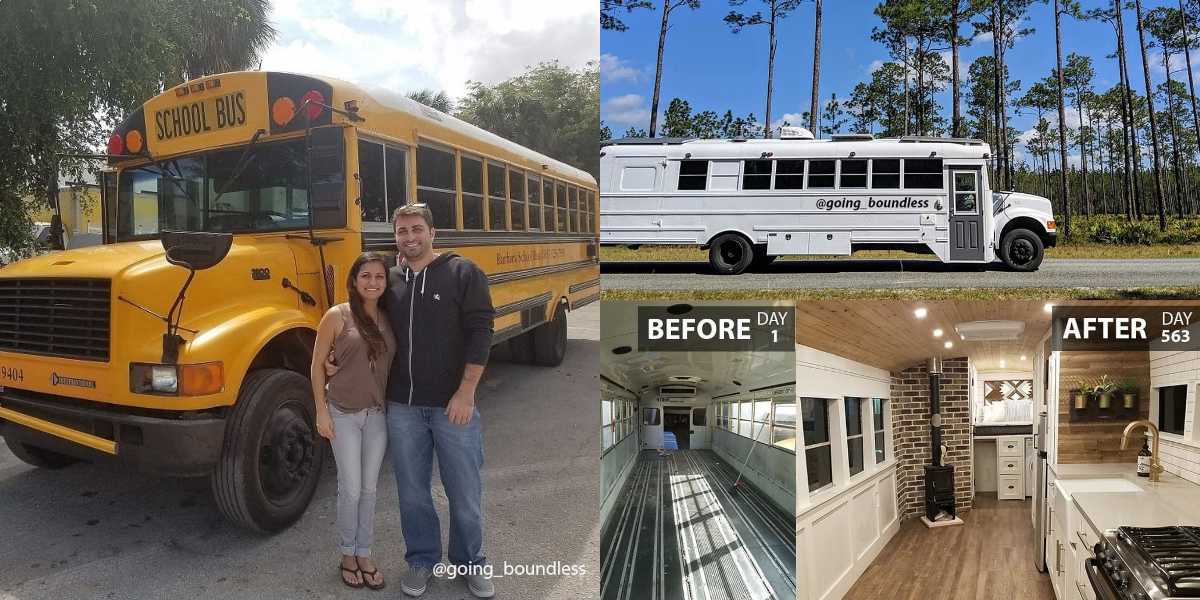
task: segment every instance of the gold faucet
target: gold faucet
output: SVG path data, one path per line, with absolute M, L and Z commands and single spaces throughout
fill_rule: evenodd
M 1164 470 L 1159 461 L 1159 442 L 1160 438 L 1158 429 L 1153 422 L 1144 419 L 1131 422 L 1126 426 L 1122 435 L 1121 450 L 1128 449 L 1129 435 L 1140 426 L 1145 426 L 1152 436 L 1151 460 L 1149 478 L 1151 482 L 1158 482 L 1160 478 L 1160 473 Z

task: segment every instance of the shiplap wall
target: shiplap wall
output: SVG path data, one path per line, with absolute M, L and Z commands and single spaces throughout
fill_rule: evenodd
M 1195 420 L 1197 387 L 1200 383 L 1200 352 L 1194 351 L 1173 352 L 1155 351 L 1150 353 L 1150 419 L 1158 423 L 1158 387 L 1184 384 L 1188 386 L 1187 393 L 1184 434 L 1180 436 L 1171 434 L 1162 434 L 1160 444 L 1160 460 L 1165 470 L 1200 485 L 1200 442 L 1196 438 Z

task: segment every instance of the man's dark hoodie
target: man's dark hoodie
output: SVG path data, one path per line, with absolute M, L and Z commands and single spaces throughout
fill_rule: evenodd
M 454 253 L 445 253 L 438 256 L 420 272 L 414 272 L 405 263 L 390 269 L 387 311 L 396 338 L 397 346 L 388 381 L 387 400 L 417 406 L 445 407 L 460 385 L 466 364 L 487 365 L 492 340 L 494 312 L 486 275 L 474 263 Z

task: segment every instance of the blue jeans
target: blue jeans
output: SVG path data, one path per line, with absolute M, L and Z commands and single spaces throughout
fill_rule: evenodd
M 377 481 L 388 441 L 383 408 L 373 407 L 350 413 L 344 413 L 331 403 L 329 407 L 335 436 L 331 444 L 337 466 L 338 491 L 337 500 L 337 525 L 340 549 L 343 555 L 370 556 L 374 532 Z
M 479 412 L 475 410 L 468 425 L 450 424 L 444 408 L 415 406 L 390 403 L 387 414 L 389 451 L 397 483 L 402 530 L 406 546 L 406 560 L 411 568 L 431 568 L 442 560 L 440 522 L 432 500 L 432 465 L 435 452 L 444 489 L 448 500 L 450 521 L 448 557 L 450 563 L 458 565 L 482 564 L 482 488 L 480 471 L 483 464 L 482 431 Z

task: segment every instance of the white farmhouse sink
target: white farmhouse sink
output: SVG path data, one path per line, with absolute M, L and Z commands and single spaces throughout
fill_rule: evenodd
M 1133 482 L 1124 478 L 1115 477 L 1110 478 L 1064 479 L 1059 479 L 1055 483 L 1068 498 L 1077 493 L 1140 493 L 1145 491 Z

